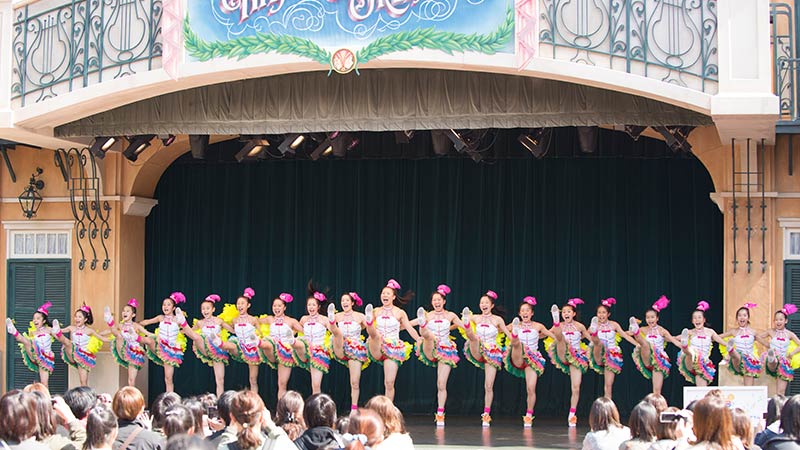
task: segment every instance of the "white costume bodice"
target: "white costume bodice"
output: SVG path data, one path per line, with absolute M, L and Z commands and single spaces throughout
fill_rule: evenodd
M 327 329 L 322 323 L 317 320 L 308 320 L 303 326 L 303 332 L 310 346 L 323 346 L 325 338 Z
M 353 319 L 355 318 L 351 316 L 348 317 L 343 314 L 342 317 L 344 320 L 337 322 L 337 324 L 342 333 L 344 338 L 358 338 L 361 334 L 361 324 Z
M 138 334 L 135 328 L 132 323 L 123 323 L 121 326 L 121 330 L 120 332 L 122 337 L 129 346 L 134 347 L 139 347 L 141 346 L 139 342 L 137 342 Z
M 450 339 L 450 329 L 451 323 L 448 319 L 444 318 L 433 318 L 428 321 L 427 326 L 430 332 L 434 335 L 436 342 L 449 341 Z
M 492 343 L 496 341 L 496 338 L 499 332 L 497 327 L 491 322 L 485 323 L 476 323 L 476 334 L 482 343 Z
M 259 341 L 254 325 L 248 321 L 243 320 L 238 322 L 234 326 L 234 330 L 238 340 L 242 343 L 252 344 Z
M 33 339 L 38 347 L 45 353 L 50 353 L 53 339 L 51 334 L 45 329 L 43 329 L 38 331 L 33 335 Z
M 275 319 L 275 321 L 271 324 L 270 329 L 270 337 L 277 340 L 281 342 L 287 341 L 291 341 L 294 336 L 293 330 L 290 325 L 285 322 L 281 319 Z
M 213 339 L 217 337 L 221 332 L 221 326 L 217 323 L 210 322 L 206 322 L 201 328 L 201 333 L 208 339 Z
M 790 341 L 790 338 L 788 334 L 785 330 L 776 330 L 775 333 L 770 342 L 770 348 L 774 350 L 778 355 L 783 356 L 787 354 Z
M 597 336 L 600 341 L 605 348 L 613 349 L 618 348 L 616 340 L 617 334 L 616 332 L 608 322 L 604 324 L 598 324 L 597 332 Z
M 690 339 L 689 345 L 693 348 L 697 350 L 705 359 L 709 358 L 711 352 L 712 342 L 711 336 L 704 333 L 703 334 L 695 333 Z
M 660 331 L 660 329 L 657 325 L 654 329 L 643 329 L 644 335 L 646 340 L 655 348 L 663 348 L 665 340 Z
M 82 350 L 86 350 L 91 336 L 87 333 L 85 328 L 80 329 L 76 328 L 71 334 L 71 338 L 72 344 Z
M 746 355 L 753 355 L 754 351 L 755 335 L 752 330 L 740 328 L 737 333 L 732 339 L 734 339 L 735 349 L 741 352 Z
M 538 352 L 539 335 L 539 331 L 532 328 L 521 328 L 518 334 L 518 338 L 522 345 L 525 347 Z M 524 327 L 524 324 L 520 325 Z
M 159 325 L 159 338 L 163 341 L 167 342 L 171 346 L 177 346 L 177 339 L 180 329 L 180 328 L 176 320 L 172 317 L 164 317 L 164 318 Z
M 381 313 L 375 320 L 375 324 L 378 331 L 384 339 L 399 339 L 400 324 L 397 318 L 390 311 L 387 315 L 383 310 Z
M 576 349 L 580 347 L 582 337 L 582 333 L 575 326 L 571 324 L 565 323 L 561 325 L 562 329 L 562 333 L 565 339 L 569 346 Z

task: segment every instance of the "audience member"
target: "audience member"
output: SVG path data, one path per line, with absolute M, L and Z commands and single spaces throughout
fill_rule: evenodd
M 173 392 L 164 392 L 157 396 L 151 407 L 152 421 L 152 430 L 158 433 L 165 437 L 163 430 L 165 414 L 167 409 L 172 406 L 181 402 L 181 397 L 177 394 Z
M 85 426 L 86 417 L 91 409 L 97 405 L 98 397 L 94 389 L 87 386 L 80 386 L 67 391 L 64 396 L 64 400 L 71 410 L 74 416 Z
M 118 433 L 118 426 L 117 421 L 112 411 L 106 405 L 99 405 L 90 409 L 87 414 L 86 427 L 87 439 L 82 450 L 112 450 L 112 444 L 114 443 Z
M 731 411 L 732 415 L 732 421 L 734 440 L 734 445 L 741 445 L 746 450 L 761 450 L 759 446 L 756 446 L 753 442 L 754 431 L 752 422 L 746 412 L 740 408 L 735 408 Z M 738 444 L 736 441 L 738 439 Z
M 621 450 L 648 450 L 657 437 L 656 427 L 657 428 L 658 417 L 656 408 L 653 404 L 646 401 L 641 401 L 632 410 L 629 421 L 629 426 L 631 439 L 622 443 L 619 448 Z
M 600 397 L 594 401 L 590 409 L 589 422 L 591 431 L 586 434 L 583 443 L 583 450 L 617 450 L 624 441 L 628 440 L 631 436 L 629 428 L 624 426 L 620 422 L 618 409 L 612 400 L 605 397 Z
M 780 426 L 781 410 L 786 402 L 786 397 L 783 395 L 775 395 L 769 400 L 767 409 L 766 420 L 767 425 L 765 429 L 757 434 L 754 439 L 754 444 L 762 447 L 767 441 L 773 437 L 778 436 L 781 432 Z
M 203 439 L 197 435 L 190 435 L 182 434 L 171 437 L 167 442 L 165 450 L 215 450 L 218 448 L 206 440 Z
M 164 414 L 164 420 L 163 431 L 167 439 L 178 434 L 195 434 L 196 428 L 195 418 L 192 411 L 183 404 L 174 404 L 167 409 Z
M 210 435 L 207 440 L 216 448 L 237 440 L 237 430 L 231 423 L 231 405 L 233 398 L 237 395 L 236 391 L 228 390 L 223 393 L 219 398 L 216 405 L 218 415 L 224 426 Z
M 297 450 L 284 431 L 273 423 L 261 397 L 256 393 L 250 390 L 245 390 L 237 393 L 231 403 L 231 424 L 237 428 L 237 440 L 220 446 L 218 450 Z
M 49 395 L 37 390 L 29 393 L 33 396 L 36 405 L 37 429 L 35 436 L 36 440 L 44 444 L 52 450 L 77 450 L 78 447 L 66 437 L 56 433 L 57 427 L 57 416 L 53 408 L 53 404 Z M 73 421 L 77 422 L 74 418 Z
M 137 388 L 128 386 L 119 390 L 113 398 L 112 403 L 112 408 L 118 420 L 118 434 L 113 446 L 115 450 L 161 450 L 164 446 L 164 440 L 159 434 L 148 429 L 150 425 L 143 419 L 145 402 L 142 394 Z
M 36 441 L 35 437 L 37 430 L 36 406 L 33 395 L 19 390 L 13 390 L 8 392 L 0 398 L 0 447 L 6 450 L 50 450 L 45 444 Z
M 329 395 L 320 393 L 310 396 L 304 404 L 303 417 L 308 428 L 303 434 L 294 441 L 295 445 L 301 450 L 315 450 L 335 444 L 340 448 L 344 447 L 340 434 L 333 429 L 335 425 L 337 417 L 336 412 L 336 405 Z
M 796 395 L 789 398 L 785 403 L 780 413 L 780 427 L 782 431 L 779 435 L 771 438 L 763 445 L 763 450 L 800 450 L 800 395 Z
M 721 396 L 715 395 L 710 393 L 696 403 L 693 413 L 694 424 L 693 429 L 696 437 L 695 444 L 689 449 L 696 450 L 742 450 L 741 446 L 737 446 L 734 442 L 733 435 L 732 415 Z
M 390 450 L 394 449 L 403 450 L 412 450 L 414 446 L 411 436 L 406 432 L 403 416 L 399 409 L 393 403 L 388 397 L 380 395 L 370 398 L 365 407 L 368 409 L 375 411 L 384 423 L 384 442 L 379 445 L 379 448 Z
M 380 417 L 375 411 L 368 409 L 359 409 L 357 413 L 349 417 L 347 433 L 343 433 L 343 440 L 345 444 L 345 448 L 349 450 L 363 450 L 366 448 L 378 448 L 385 438 L 384 425 Z
M 275 423 L 284 430 L 290 439 L 295 440 L 307 429 L 303 416 L 304 400 L 298 392 L 290 390 L 286 392 L 282 398 L 278 402 L 276 407 L 275 418 Z
M 690 447 L 689 440 L 691 428 L 690 418 L 693 412 L 686 410 L 682 411 L 675 407 L 669 407 L 660 415 L 656 430 L 656 441 L 650 446 L 650 450 L 684 450 Z

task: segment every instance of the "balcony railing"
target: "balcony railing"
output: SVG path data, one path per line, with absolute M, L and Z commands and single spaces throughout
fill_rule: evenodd
M 780 121 L 785 122 L 797 122 L 800 118 L 797 102 L 797 92 L 798 60 L 795 47 L 795 33 L 794 12 L 791 5 L 784 3 L 774 3 L 770 4 L 771 12 L 771 46 L 774 65 L 773 72 L 774 92 L 780 99 Z
M 161 47 L 160 25 L 162 10 L 162 0 L 60 0 L 36 2 L 15 10 L 13 30 L 13 53 L 12 98 L 17 100 L 20 106 L 45 100 L 93 84 L 160 67 Z

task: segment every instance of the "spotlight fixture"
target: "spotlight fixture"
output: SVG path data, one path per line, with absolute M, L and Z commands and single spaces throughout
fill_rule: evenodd
M 658 126 L 652 128 L 663 136 L 668 147 L 675 153 L 687 153 L 691 152 L 692 147 L 688 140 L 688 136 L 695 127 L 689 126 Z
M 415 130 L 406 130 L 402 131 L 395 131 L 395 139 L 397 144 L 408 144 L 411 140 L 415 134 Z
M 159 135 L 158 138 L 162 141 L 162 145 L 165 147 L 169 146 L 175 141 L 176 137 L 172 134 L 167 134 L 169 135 Z
M 283 141 L 279 146 L 279 151 L 283 154 L 289 153 L 294 154 L 299 147 L 306 139 L 305 135 L 301 134 L 291 133 L 286 135 Z
M 44 188 L 45 184 L 43 180 L 37 179 L 43 173 L 43 169 L 37 166 L 36 173 L 31 175 L 28 187 L 27 185 L 18 198 L 24 216 L 28 219 L 30 219 L 35 216 L 42 202 L 42 197 L 38 191 Z
M 434 154 L 438 156 L 444 156 L 448 154 L 452 145 L 451 146 L 451 142 L 442 130 L 431 130 L 431 143 Z
M 487 130 L 459 130 L 449 129 L 444 132 L 445 136 L 451 140 L 456 150 L 460 153 L 466 152 L 476 162 L 480 162 L 483 158 L 482 151 L 479 151 L 478 149 L 482 140 L 487 133 Z
M 205 159 L 206 153 L 207 148 L 209 144 L 209 135 L 189 135 L 189 141 L 191 153 L 194 159 Z
M 542 159 L 548 152 L 551 140 L 552 133 L 552 129 L 548 128 L 535 128 L 526 133 L 521 134 L 518 138 L 518 142 L 537 159 Z
M 336 139 L 332 139 L 333 149 L 332 151 L 334 156 L 339 157 L 345 157 L 346 153 L 350 151 L 358 145 L 359 139 L 349 133 L 340 133 Z
M 138 136 L 128 137 L 129 144 L 123 154 L 126 158 L 132 162 L 135 162 L 140 154 L 147 148 L 151 145 L 150 142 L 156 135 L 136 135 Z
M 317 148 L 310 154 L 310 158 L 315 161 L 319 159 L 322 156 L 326 156 L 333 153 L 333 144 L 331 139 L 327 138 L 321 142 Z
M 270 144 L 266 137 L 262 136 L 256 136 L 248 139 L 242 149 L 237 153 L 235 157 L 238 162 L 245 160 L 254 160 L 261 156 L 266 156 L 264 153 Z
M 577 133 L 578 141 L 581 152 L 589 154 L 595 153 L 597 149 L 597 146 L 599 130 L 597 126 L 577 126 Z
M 467 145 L 462 135 L 462 131 L 451 129 L 444 131 L 445 136 L 449 138 L 452 142 L 455 148 L 459 153 L 463 152 Z
M 648 128 L 647 126 L 633 125 L 625 125 L 624 130 L 634 141 L 638 141 L 639 138 L 644 131 Z
M 96 137 L 94 141 L 90 147 L 90 151 L 95 157 L 99 159 L 103 159 L 107 151 L 119 140 L 115 137 L 101 136 L 103 137 Z

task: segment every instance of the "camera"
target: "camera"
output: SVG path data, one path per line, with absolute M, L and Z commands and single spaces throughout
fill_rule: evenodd
M 660 413 L 659 419 L 660 423 L 669 423 L 676 422 L 679 420 L 685 420 L 689 418 L 688 414 L 684 411 L 676 411 L 670 412 L 666 411 Z
M 206 411 L 207 417 L 211 419 L 215 419 L 219 418 L 219 415 L 217 406 L 207 406 Z

